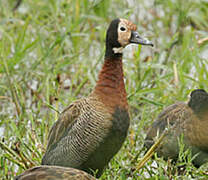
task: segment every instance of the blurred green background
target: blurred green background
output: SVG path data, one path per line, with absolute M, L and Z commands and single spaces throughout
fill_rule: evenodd
M 129 0 L 125 1 L 115 0 L 20 0 L 17 8 L 18 0 L 0 0 L 0 179 L 9 179 L 30 167 L 40 164 L 41 158 L 46 147 L 48 132 L 53 123 L 57 120 L 58 115 L 69 103 L 78 98 L 88 95 L 94 86 L 103 61 L 106 29 L 111 20 L 118 17 L 129 19 L 136 24 L 141 35 L 146 37 L 154 42 L 154 48 L 131 45 L 124 50 L 124 66 L 125 80 L 131 116 L 131 124 L 128 136 L 123 147 L 110 163 L 101 178 L 102 180 L 161 179 L 207 179 L 208 163 L 197 169 L 190 163 L 190 158 L 185 158 L 185 153 L 174 166 L 155 155 L 155 159 L 149 161 L 141 170 L 137 171 L 136 166 L 145 153 L 144 140 L 148 128 L 163 108 L 177 101 L 187 101 L 189 93 L 196 88 L 203 88 L 208 91 L 208 0 Z M 183 172 L 178 171 L 177 166 L 184 166 L 184 158 L 187 165 Z

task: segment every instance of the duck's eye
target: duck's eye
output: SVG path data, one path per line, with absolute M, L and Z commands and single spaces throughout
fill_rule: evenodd
M 125 27 L 121 27 L 120 29 L 121 31 L 125 31 L 127 29 Z

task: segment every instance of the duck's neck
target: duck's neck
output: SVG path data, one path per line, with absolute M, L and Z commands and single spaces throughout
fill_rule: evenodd
M 122 58 L 122 54 L 117 57 L 114 56 L 114 58 L 105 56 L 105 59 L 104 64 L 99 74 L 99 77 L 93 93 L 94 94 L 107 106 L 114 108 L 118 107 L 127 109 L 128 107 L 126 93 L 123 76 Z

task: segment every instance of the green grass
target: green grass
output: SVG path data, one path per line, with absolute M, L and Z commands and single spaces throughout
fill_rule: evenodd
M 206 164 L 197 169 L 192 166 L 189 157 L 185 171 L 181 174 L 177 169 L 177 165 L 183 165 L 182 156 L 175 166 L 155 156 L 155 160 L 149 160 L 141 170 L 135 170 L 139 161 L 144 155 L 145 150 L 143 146 L 145 136 L 148 128 L 164 107 L 178 101 L 187 101 L 188 95 L 194 88 L 203 88 L 208 91 L 208 50 L 208 41 L 200 42 L 199 40 L 208 37 L 208 2 L 204 0 L 165 0 L 156 0 L 148 1 L 136 0 L 131 3 L 118 0 L 97 0 L 92 1 L 82 0 L 56 0 L 30 0 L 24 1 L 15 12 L 12 10 L 16 2 L 11 0 L 0 0 L 0 125 L 1 129 L 0 154 L 0 178 L 5 179 L 10 179 L 16 174 L 22 173 L 25 169 L 39 164 L 47 143 L 47 136 L 50 128 L 57 119 L 58 115 L 69 103 L 78 98 L 88 95 L 94 86 L 103 61 L 105 34 L 109 22 L 116 17 L 128 18 L 137 24 L 139 32 L 152 40 L 155 44 L 155 48 L 136 46 L 129 47 L 125 50 L 124 61 L 125 79 L 131 114 L 131 124 L 128 137 L 123 147 L 110 163 L 101 178 L 109 180 L 115 179 L 124 180 L 149 178 L 150 179 L 206 179 L 208 167 Z

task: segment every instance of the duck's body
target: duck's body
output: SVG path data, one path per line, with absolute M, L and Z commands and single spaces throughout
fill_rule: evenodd
M 145 144 L 148 149 L 154 144 L 155 137 L 156 139 L 157 134 L 161 134 L 167 127 L 169 129 L 167 134 L 161 146 L 157 151 L 158 155 L 162 156 L 166 159 L 170 158 L 176 160 L 178 157 L 180 148 L 179 145 L 179 140 L 182 140 L 185 146 L 185 149 L 190 149 L 192 153 L 192 156 L 197 155 L 193 160 L 194 165 L 198 167 L 208 161 L 208 94 L 203 90 L 196 90 L 191 93 L 191 98 L 188 104 L 181 102 L 169 106 L 159 115 L 157 119 L 149 130 L 147 136 L 145 140 Z
M 136 26 L 129 21 L 122 19 L 114 19 L 111 23 L 108 29 L 106 40 L 106 50 L 104 64 L 99 74 L 99 78 L 95 87 L 91 94 L 87 98 L 83 98 L 72 103 L 69 107 L 64 110 L 59 119 L 53 126 L 49 135 L 48 144 L 46 152 L 42 160 L 42 164 L 47 165 L 56 165 L 77 168 L 92 174 L 96 171 L 96 176 L 100 177 L 104 168 L 110 160 L 120 149 L 127 135 L 129 124 L 129 119 L 128 106 L 123 76 L 122 57 L 122 49 L 133 41 L 133 43 L 141 43 L 149 45 L 153 45 L 149 41 L 141 39 L 136 32 Z
M 97 180 L 92 176 L 83 171 L 72 168 L 61 167 L 57 166 L 38 166 L 27 170 L 25 172 L 14 178 L 14 180 Z
M 65 166 L 72 167 L 84 170 L 88 172 L 99 170 L 97 175 L 99 176 L 102 172 L 104 167 L 119 150 L 126 137 L 129 125 L 129 118 L 128 107 L 126 97 L 125 89 L 120 90 L 113 87 L 114 86 L 119 86 L 121 78 L 116 77 L 112 75 L 112 80 L 108 79 L 105 83 L 102 79 L 102 84 L 97 85 L 94 92 L 89 97 L 78 100 L 73 103 L 67 108 L 64 110 L 59 119 L 53 126 L 50 132 L 47 150 L 41 164 Z M 114 85 L 110 87 L 111 81 L 115 81 Z M 115 70 L 122 67 L 117 66 Z M 118 91 L 123 91 L 123 96 L 122 94 Z M 104 94 L 108 95 L 106 98 Z

